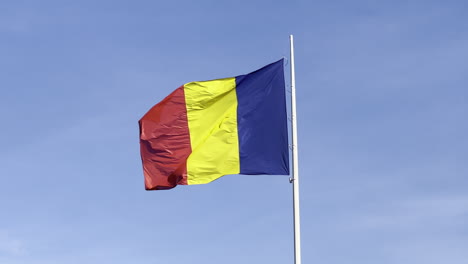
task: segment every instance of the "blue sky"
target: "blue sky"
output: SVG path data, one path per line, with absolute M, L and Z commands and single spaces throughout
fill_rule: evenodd
M 0 119 L 2 123 L 0 147 L 0 264 L 143 263 L 173 264 L 186 263 L 293 263 L 291 187 L 285 176 L 228 176 L 210 184 L 197 186 L 181 186 L 169 191 L 145 192 L 139 150 L 137 121 L 153 105 L 183 83 L 245 74 L 289 54 L 288 35 L 295 34 L 300 158 L 303 263 L 415 264 L 465 264 L 468 258 L 468 125 L 466 119 L 468 112 L 468 6 L 464 1 L 83 1 L 0 1 Z

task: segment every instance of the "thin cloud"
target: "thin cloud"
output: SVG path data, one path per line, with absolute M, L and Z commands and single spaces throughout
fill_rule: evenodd
M 454 228 L 461 227 L 464 222 L 464 218 L 468 215 L 468 196 L 458 195 L 459 196 L 433 197 L 420 197 L 406 200 L 402 199 L 391 205 L 387 206 L 384 210 L 372 212 L 357 218 L 356 222 L 359 227 L 367 229 L 371 228 L 382 229 L 410 229 L 414 230 L 415 227 L 424 227 L 421 223 L 429 224 L 433 227 L 448 228 Z
M 25 249 L 22 241 L 18 239 L 11 236 L 7 231 L 1 230 L 0 231 L 0 254 L 3 254 L 17 256 L 25 254 Z

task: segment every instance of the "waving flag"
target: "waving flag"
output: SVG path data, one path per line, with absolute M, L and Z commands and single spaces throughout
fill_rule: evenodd
M 139 121 L 140 131 L 140 145 L 146 189 L 151 190 L 169 189 L 179 185 L 205 184 L 229 174 L 267 175 L 289 175 L 288 137 L 283 58 L 254 72 L 236 77 L 188 83 L 180 87 L 148 111 Z

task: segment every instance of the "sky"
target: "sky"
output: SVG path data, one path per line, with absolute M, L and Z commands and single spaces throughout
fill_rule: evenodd
M 289 33 L 295 36 L 300 188 L 303 263 L 410 264 L 467 264 L 468 254 L 468 21 L 466 1 L 363 1 L 294 1 L 217 1 L 213 0 L 183 1 L 104 0 L 100 1 L 4 0 L 0 2 L 0 211 L 0 264 L 114 263 L 184 264 L 293 263 L 292 194 L 288 176 L 255 176 L 229 175 L 207 185 L 180 186 L 168 191 L 145 191 L 139 149 L 138 121 L 149 108 L 184 83 L 245 74 L 289 55 Z

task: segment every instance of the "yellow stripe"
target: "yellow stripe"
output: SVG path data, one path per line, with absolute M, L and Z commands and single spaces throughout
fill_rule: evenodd
M 239 150 L 237 124 L 237 99 L 235 87 L 236 85 L 235 78 L 226 78 L 217 80 L 198 82 L 192 82 L 184 85 L 188 123 L 190 134 L 192 152 L 187 161 L 187 178 L 188 184 L 205 184 L 228 174 L 236 174 L 240 173 Z

